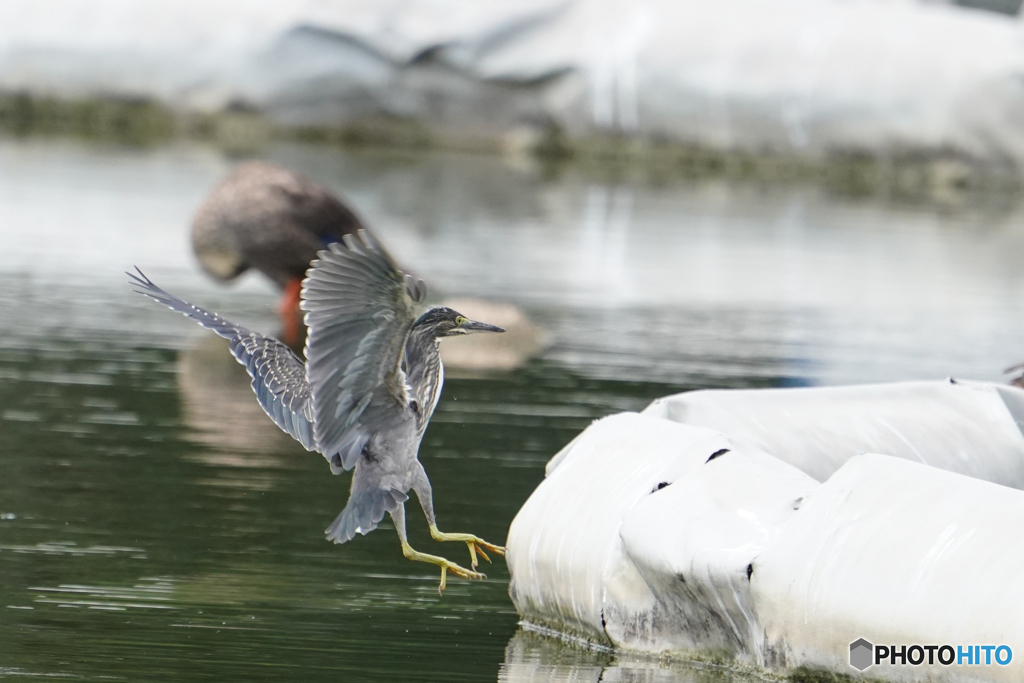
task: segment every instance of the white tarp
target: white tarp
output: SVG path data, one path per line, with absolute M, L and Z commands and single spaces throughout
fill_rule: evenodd
M 1024 50 L 1019 23 L 1007 16 L 944 5 L 828 0 L 546 0 L 517 1 L 429 0 L 369 3 L 342 0 L 275 2 L 267 0 L 156 0 L 142 4 L 128 0 L 17 0 L 0 4 L 0 90 L 75 97 L 102 95 L 153 97 L 175 108 L 217 110 L 235 101 L 259 107 L 281 122 L 337 125 L 379 115 L 406 117 L 465 135 L 514 136 L 555 124 L 573 140 L 611 133 L 727 151 L 795 153 L 812 157 L 834 154 L 900 155 L 926 153 L 969 159 L 1000 168 L 1015 168 L 1024 160 Z
M 864 455 L 854 458 L 804 500 L 799 511 L 776 540 L 754 560 L 751 589 L 770 661 L 853 672 L 848 663 L 849 644 L 861 636 L 876 644 L 984 645 L 1008 645 L 1014 654 L 1010 665 L 916 666 L 884 665 L 867 669 L 866 676 L 899 680 L 1021 680 L 1021 657 L 1024 652 L 1024 623 L 1020 608 L 1024 603 L 1024 581 L 1017 557 L 1024 541 L 1024 492 L 884 456 Z
M 1024 490 L 1024 439 L 1019 426 L 1024 423 L 1024 390 L 992 383 L 953 380 L 944 382 L 929 381 L 831 387 L 743 390 L 708 390 L 682 393 L 653 401 L 644 414 L 721 432 L 735 442 L 761 449 L 796 467 L 822 482 L 854 455 L 870 452 L 883 453 Z
M 766 453 L 750 440 L 665 419 L 652 409 L 648 414 L 620 414 L 595 422 L 550 462 L 546 478 L 522 508 L 510 528 L 507 557 L 512 577 L 510 595 L 526 621 L 629 650 L 675 654 L 743 667 L 785 672 L 804 665 L 858 676 L 849 663 L 849 645 L 860 637 L 878 644 L 1004 645 L 1024 654 L 1024 622 L 1018 616 L 1024 593 L 1017 555 L 1024 542 L 1024 492 L 887 455 L 855 454 L 844 446 L 841 428 L 833 429 L 835 472 L 821 484 L 775 453 Z M 878 665 L 864 671 L 865 676 L 898 680 L 1019 680 L 1019 660 L 1012 666 Z M 948 393 L 948 382 L 892 384 L 891 406 L 928 397 L 935 406 L 952 396 L 952 406 L 978 401 L 974 414 L 986 414 L 998 389 L 975 385 L 959 396 Z M 1006 409 L 989 423 L 991 442 L 980 431 L 971 458 L 1001 460 L 1006 429 L 1016 429 L 1014 418 Z M 921 429 L 909 429 L 912 417 L 903 410 L 901 439 L 915 439 L 950 414 L 917 414 Z M 799 428 L 799 408 L 790 403 L 790 418 L 777 424 L 780 435 Z M 755 405 L 749 401 L 734 404 L 746 422 L 757 423 Z M 912 446 L 925 454 L 937 441 L 928 438 Z M 803 404 L 812 426 L 824 414 Z M 848 422 L 849 434 L 866 424 L 862 416 Z M 818 405 L 827 404 L 833 390 L 819 390 Z M 868 387 L 880 399 L 884 387 Z

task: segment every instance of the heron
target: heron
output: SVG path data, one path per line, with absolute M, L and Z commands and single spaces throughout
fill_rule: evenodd
M 341 544 L 374 530 L 387 512 L 392 518 L 406 559 L 440 566 L 439 592 L 445 589 L 447 573 L 470 579 L 485 578 L 478 571 L 478 555 L 490 562 L 487 550 L 503 556 L 505 549 L 468 533 L 444 533 L 437 527 L 430 482 L 418 456 L 420 444 L 441 393 L 444 373 L 438 346 L 444 338 L 482 332 L 501 333 L 503 328 L 471 320 L 448 307 L 425 308 L 426 287 L 422 281 L 400 271 L 386 249 L 368 232 L 362 229 L 321 251 L 310 267 L 301 287 L 301 305 L 308 330 L 303 361 L 285 343 L 252 331 L 165 292 L 136 267 L 136 274 L 128 273 L 134 290 L 188 317 L 229 341 L 232 355 L 247 368 L 257 400 L 272 420 L 306 448 L 323 454 L 335 474 L 354 469 L 347 505 L 325 532 L 328 540 Z M 470 569 L 441 557 L 413 550 L 407 539 L 404 504 L 411 489 L 416 494 L 434 540 L 466 543 L 470 557 Z
M 320 250 L 363 228 L 362 223 L 353 211 L 327 189 L 301 174 L 267 162 L 251 161 L 239 165 L 216 186 L 195 214 L 191 235 L 193 250 L 203 270 L 218 281 L 230 281 L 250 269 L 258 270 L 284 290 L 278 309 L 282 324 L 282 339 L 292 347 L 300 342 L 300 318 L 299 299 L 301 283 L 310 264 Z
M 1024 363 L 1018 363 L 1003 370 L 1003 375 L 1010 374 L 1014 375 L 1010 378 L 1009 383 L 1011 386 L 1015 386 L 1019 388 L 1024 388 Z

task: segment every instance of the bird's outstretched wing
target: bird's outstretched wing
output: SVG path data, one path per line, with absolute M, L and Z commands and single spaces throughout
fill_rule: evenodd
M 310 387 L 305 378 L 304 364 L 286 345 L 272 338 L 263 336 L 171 295 L 156 285 L 137 268 L 137 274 L 127 273 L 136 291 L 185 315 L 229 341 L 232 354 L 247 370 L 252 379 L 251 385 L 263 409 L 279 427 L 301 443 L 308 450 L 316 450 L 312 424 L 313 416 Z
M 308 333 L 306 345 L 306 378 L 312 390 L 315 438 L 319 449 L 337 465 L 332 454 L 338 454 L 343 468 L 347 470 L 354 466 L 373 433 L 386 427 L 388 421 L 404 414 L 410 400 L 410 393 L 401 364 L 404 345 L 416 318 L 417 304 L 423 301 L 426 292 L 424 283 L 402 273 L 382 246 L 364 229 L 356 235 L 344 235 L 344 245 L 332 244 L 329 249 L 320 252 L 303 282 L 302 301 Z

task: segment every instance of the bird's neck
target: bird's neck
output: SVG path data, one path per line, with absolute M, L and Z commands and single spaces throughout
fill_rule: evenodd
M 410 331 L 407 343 L 407 348 L 414 346 L 424 347 L 431 346 L 436 349 L 439 345 L 440 339 L 435 337 L 432 325 L 417 320 L 413 325 Z
M 405 354 L 407 365 L 410 370 L 418 369 L 422 370 L 433 367 L 436 359 L 439 363 L 439 347 L 440 339 L 434 336 L 432 328 L 426 325 L 414 325 L 411 330 L 405 346 Z
M 443 381 L 443 367 L 439 352 L 439 342 L 430 329 L 418 329 L 414 327 L 406 343 L 405 350 L 405 363 L 406 379 L 419 406 L 419 423 L 421 434 L 432 413 Z

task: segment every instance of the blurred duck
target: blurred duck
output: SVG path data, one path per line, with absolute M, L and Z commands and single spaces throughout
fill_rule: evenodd
M 305 332 L 299 307 L 301 284 L 312 261 L 320 251 L 363 228 L 361 220 L 326 188 L 298 173 L 269 163 L 254 161 L 240 164 L 216 187 L 196 213 L 192 228 L 193 249 L 203 269 L 214 278 L 227 282 L 253 267 L 277 283 L 284 291 L 278 310 L 282 323 L 281 340 L 296 349 L 302 345 Z M 471 299 L 444 302 L 450 306 L 461 306 L 466 315 L 492 319 L 508 330 L 506 334 L 475 339 L 476 344 L 468 344 L 462 339 L 453 339 L 441 350 L 444 363 L 454 372 L 508 371 L 520 366 L 543 348 L 542 333 L 513 305 Z
M 193 249 L 204 271 L 220 281 L 230 281 L 252 267 L 273 280 L 284 291 L 278 310 L 282 323 L 282 340 L 293 346 L 302 342 L 301 312 L 299 306 L 301 284 L 310 263 L 321 250 L 364 227 L 359 218 L 326 188 L 295 172 L 269 163 L 256 161 L 240 164 L 214 189 L 195 215 L 192 227 Z

